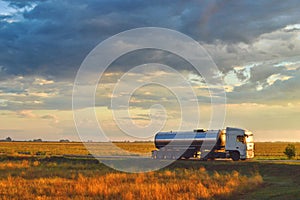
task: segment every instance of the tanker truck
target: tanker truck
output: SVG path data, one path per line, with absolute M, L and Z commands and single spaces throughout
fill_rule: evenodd
M 184 131 L 176 132 L 172 131 L 166 132 L 158 132 L 155 136 L 154 143 L 157 150 L 152 151 L 152 159 L 187 159 L 192 158 L 201 160 L 205 160 L 219 158 L 230 158 L 234 161 L 249 159 L 254 157 L 254 148 L 253 133 L 245 129 L 228 127 L 226 129 L 218 130 L 213 130 L 197 129 L 193 131 Z

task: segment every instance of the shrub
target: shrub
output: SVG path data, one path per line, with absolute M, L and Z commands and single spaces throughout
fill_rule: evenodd
M 296 155 L 296 149 L 295 145 L 291 144 L 288 144 L 286 148 L 285 149 L 284 153 L 288 158 L 289 159 L 294 158 Z

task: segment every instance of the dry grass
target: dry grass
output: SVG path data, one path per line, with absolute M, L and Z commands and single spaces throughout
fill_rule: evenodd
M 41 155 L 46 155 L 48 156 L 69 154 L 82 155 L 88 155 L 90 152 L 86 148 L 83 143 L 77 142 L 64 143 L 56 142 L 0 142 L 0 154 L 17 156 L 18 155 L 26 156 Z M 150 156 L 151 150 L 155 150 L 154 144 L 150 142 L 138 142 L 130 143 L 122 142 L 118 142 L 113 144 L 117 145 L 116 146 L 124 150 L 129 155 L 136 155 L 148 153 Z M 92 150 L 92 153 L 97 154 L 98 151 L 102 155 L 119 155 L 120 152 L 113 150 L 109 144 L 105 143 L 87 143 L 88 147 Z
M 277 195 L 285 195 L 291 199 L 299 196 L 299 186 L 298 165 L 273 164 L 254 162 L 232 162 L 220 161 L 212 162 L 178 161 L 163 171 L 148 173 L 134 174 L 118 173 L 93 159 L 83 159 L 48 156 L 52 155 L 75 154 L 85 155 L 89 153 L 81 143 L 43 143 L 13 142 L 11 143 L 0 143 L 0 151 L 3 155 L 0 160 L 0 199 L 146 199 L 230 199 L 237 196 L 243 198 L 253 193 L 254 199 L 260 199 L 265 196 L 272 197 L 275 190 Z M 265 159 L 272 158 L 281 159 L 286 157 L 282 153 L 287 143 L 256 143 L 256 157 Z M 150 151 L 153 147 L 153 143 L 116 143 L 119 147 L 135 153 L 142 153 Z M 46 157 L 31 157 L 40 151 L 46 152 Z M 30 155 L 19 156 L 18 151 L 30 151 Z M 264 187 L 261 187 L 263 181 L 259 173 L 264 176 Z M 300 143 L 296 143 L 296 148 L 300 151 Z M 258 170 L 259 174 L 251 173 Z
M 20 162 L 0 162 L 0 168 L 1 170 L 8 169 L 14 169 L 29 168 L 30 166 L 30 162 L 28 160 L 24 160 Z M 33 162 L 36 163 L 40 163 L 37 161 Z M 36 164 L 33 166 L 37 166 Z
M 82 155 L 87 155 L 90 153 L 85 147 L 82 143 L 76 142 L 67 143 L 51 142 L 40 142 L 42 143 L 34 142 L 0 142 L 0 154 L 17 156 L 19 155 L 26 156 L 39 155 L 39 153 L 46 156 L 57 155 L 71 154 Z M 255 145 L 255 157 L 259 159 L 287 159 L 283 152 L 288 143 L 284 142 L 256 142 Z M 131 143 L 121 142 L 114 143 L 114 144 L 125 151 L 129 155 L 141 155 L 146 153 L 151 154 L 151 150 L 155 149 L 153 142 L 135 142 Z M 118 155 L 121 153 L 115 150 L 112 150 L 111 146 L 106 143 L 88 143 L 89 148 L 93 149 L 93 153 L 97 154 L 98 150 L 102 155 Z M 300 143 L 294 143 L 298 151 L 298 155 L 295 159 L 300 159 Z
M 287 156 L 283 153 L 286 147 L 289 143 L 287 142 L 258 142 L 260 143 L 255 143 L 255 157 L 259 159 L 287 159 Z M 300 144 L 299 142 L 297 143 L 291 143 L 293 144 L 297 147 L 296 148 L 298 154 L 296 157 L 296 159 L 300 159 Z
M 0 153 L 8 155 L 26 155 L 30 156 L 39 154 L 52 155 L 74 154 L 86 155 L 90 153 L 88 151 L 82 143 L 78 142 L 65 143 L 53 142 L 0 142 Z
M 94 177 L 87 177 L 80 174 L 75 179 L 70 179 L 57 177 L 30 179 L 26 179 L 19 177 L 8 176 L 8 178 L 0 180 L 0 193 L 1 199 L 123 199 L 127 200 L 136 199 L 152 200 L 171 199 L 196 199 L 203 198 L 207 199 L 214 198 L 228 198 L 234 193 L 239 193 L 254 189 L 262 183 L 262 177 L 258 174 L 248 177 L 239 174 L 238 172 L 234 171 L 232 173 L 220 174 L 216 172 L 210 176 L 203 167 L 198 170 L 193 170 L 167 171 L 136 174 L 116 173 L 109 173 L 101 176 L 97 175 Z

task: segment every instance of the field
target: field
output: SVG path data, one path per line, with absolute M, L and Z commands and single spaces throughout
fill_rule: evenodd
M 0 142 L 0 154 L 5 155 L 14 155 L 12 156 L 28 155 L 32 156 L 37 155 L 53 156 L 70 154 L 79 155 L 87 155 L 90 153 L 82 143 L 76 142 L 65 143 L 55 142 Z M 285 142 L 256 142 L 255 145 L 255 159 L 286 159 L 286 157 L 283 152 L 284 152 L 285 148 L 289 143 Z M 128 155 L 146 155 L 150 156 L 150 152 L 155 149 L 153 143 L 149 142 L 134 142 L 130 143 L 124 142 L 116 142 L 114 144 L 122 149 L 126 150 Z M 119 153 L 114 151 L 110 149 L 110 146 L 105 143 L 86 143 L 90 148 L 99 150 L 105 155 L 119 155 Z M 296 147 L 296 149 L 300 152 L 300 143 L 293 143 Z M 296 157 L 296 159 L 300 159 L 300 153 Z
M 262 142 L 258 143 L 255 143 L 255 159 L 286 159 L 286 157 L 283 153 L 286 147 L 289 143 L 285 142 L 273 142 L 275 143 L 269 142 Z M 300 143 L 291 143 L 295 145 L 296 149 L 298 149 L 298 154 L 296 157 L 296 159 L 300 159 Z
M 179 160 L 167 167 L 155 172 L 134 174 L 119 172 L 112 169 L 92 158 L 75 158 L 71 155 L 89 155 L 89 153 L 81 143 L 63 143 L 45 142 L 41 143 L 27 142 L 1 142 L 0 147 L 0 193 L 0 199 L 234 199 L 281 199 L 288 198 L 295 199 L 300 196 L 300 162 L 294 161 L 287 161 L 283 153 L 286 143 L 256 143 L 256 158 L 250 161 L 236 162 L 228 160 L 209 161 Z M 132 155 L 143 155 L 154 148 L 153 143 L 114 143 L 119 147 L 127 150 Z M 295 143 L 296 147 L 300 149 L 299 143 Z M 118 153 L 106 151 L 107 154 L 114 153 Z

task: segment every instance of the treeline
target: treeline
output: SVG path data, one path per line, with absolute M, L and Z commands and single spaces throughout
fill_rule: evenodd
M 7 138 L 0 140 L 0 142 L 49 142 L 47 141 L 43 141 L 43 140 L 39 138 L 39 139 L 28 140 L 22 141 L 13 140 L 11 137 L 7 137 Z M 65 142 L 70 142 L 70 140 L 66 139 L 62 139 L 58 140 L 58 142 L 67 143 Z M 51 142 L 53 142 L 52 140 Z

